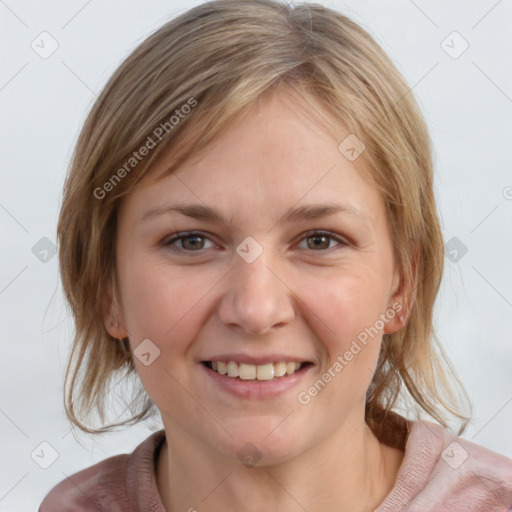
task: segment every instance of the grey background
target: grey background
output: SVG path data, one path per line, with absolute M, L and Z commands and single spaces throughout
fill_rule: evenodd
M 13 0 L 0 1 L 2 66 L 0 80 L 2 183 L 0 194 L 0 219 L 2 231 L 2 251 L 0 271 L 1 344 L 0 371 L 2 382 L 0 400 L 0 511 L 5 512 L 33 511 L 54 484 L 76 471 L 117 453 L 129 452 L 158 425 L 142 424 L 115 434 L 93 437 L 71 434 L 63 410 L 61 388 L 73 326 L 61 294 L 56 256 L 43 252 L 54 239 L 64 177 L 76 138 L 85 116 L 108 77 L 135 46 L 168 19 L 201 2 L 186 1 L 123 2 L 115 0 L 24 2 Z M 464 437 L 512 458 L 512 370 L 512 264 L 512 138 L 512 79 L 510 66 L 512 18 L 511 0 L 454 1 L 450 2 L 409 0 L 363 1 L 321 2 L 346 14 L 363 25 L 391 56 L 419 99 L 435 144 L 436 192 L 444 233 L 455 262 L 447 258 L 443 283 L 436 307 L 436 323 L 442 340 L 474 403 L 474 419 Z M 43 60 L 30 44 L 42 46 L 40 33 L 46 30 L 59 45 L 55 53 Z M 41 461 L 50 461 L 52 450 L 39 443 L 48 442 L 59 456 L 48 469 L 42 469 L 30 455 L 35 451 Z M 470 47 L 456 59 L 464 43 L 451 32 L 458 31 Z M 44 48 L 49 50 L 51 41 L 46 38 Z

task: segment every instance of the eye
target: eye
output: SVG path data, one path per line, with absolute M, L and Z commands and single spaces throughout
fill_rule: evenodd
M 306 234 L 306 236 L 301 240 L 306 240 L 306 244 L 308 249 L 316 250 L 325 250 L 334 248 L 329 246 L 333 240 L 339 245 L 345 246 L 348 245 L 344 240 L 337 236 L 336 236 L 329 232 L 323 231 L 313 231 Z
M 202 249 L 205 249 L 205 241 L 210 239 L 201 233 L 189 232 L 184 232 L 182 233 L 178 233 L 170 239 L 164 241 L 163 245 L 172 251 L 177 252 L 185 251 L 186 252 L 198 252 Z M 173 246 L 176 242 L 180 242 L 178 246 Z
M 200 255 L 202 250 L 213 247 L 213 242 L 201 232 L 181 232 L 174 235 L 163 242 L 163 246 L 173 252 L 180 253 L 186 252 L 191 253 L 196 253 Z M 301 240 L 306 242 L 306 249 L 310 249 L 317 252 L 335 248 L 330 245 L 333 241 L 342 246 L 348 246 L 349 244 L 341 238 L 329 232 L 323 231 L 312 231 L 305 234 Z M 212 244 L 209 248 L 204 244 L 208 241 Z

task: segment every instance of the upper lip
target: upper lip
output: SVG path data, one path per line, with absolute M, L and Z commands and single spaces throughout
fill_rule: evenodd
M 224 354 L 217 356 L 212 356 L 208 358 L 202 359 L 202 361 L 221 362 L 226 362 L 233 361 L 237 363 L 240 363 L 256 365 L 260 365 L 272 363 L 287 362 L 294 362 L 305 363 L 311 361 L 298 356 L 293 356 L 281 354 L 260 355 L 256 356 L 248 354 Z

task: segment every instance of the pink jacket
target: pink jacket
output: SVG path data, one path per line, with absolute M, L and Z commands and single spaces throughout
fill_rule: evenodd
M 456 512 L 460 511 L 499 512 L 512 511 L 512 460 L 473 443 L 454 436 L 436 424 L 421 420 L 411 422 L 405 448 L 405 455 L 393 488 L 374 512 Z M 52 489 L 40 505 L 39 512 L 165 512 L 157 487 L 154 462 L 165 436 L 165 432 L 161 430 L 154 433 L 137 447 L 133 453 L 114 456 L 76 473 L 61 482 Z

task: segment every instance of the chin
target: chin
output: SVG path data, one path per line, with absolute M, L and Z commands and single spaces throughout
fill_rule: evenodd
M 294 425 L 288 422 L 290 418 L 274 416 L 253 416 L 249 418 L 240 418 L 225 424 L 226 429 L 230 432 L 231 436 L 225 435 L 222 440 L 210 441 L 216 450 L 221 452 L 226 458 L 241 462 L 248 466 L 261 467 L 275 465 L 291 459 L 307 448 L 304 446 L 305 441 L 304 437 Z

